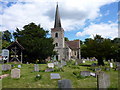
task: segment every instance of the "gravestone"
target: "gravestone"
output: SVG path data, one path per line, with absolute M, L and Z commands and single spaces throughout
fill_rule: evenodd
M 34 71 L 37 71 L 38 73 L 39 69 L 39 65 L 38 64 L 34 64 Z
M 21 68 L 21 65 L 18 65 L 18 68 Z
M 110 67 L 113 68 L 113 63 L 110 63 Z
M 90 72 L 90 75 L 95 77 L 97 75 L 94 73 Z
M 86 76 L 90 76 L 90 71 L 81 71 L 80 74 L 81 75 L 85 77 Z
M 20 78 L 20 69 L 14 68 L 16 69 L 12 69 L 11 72 L 11 78 Z
M 69 88 L 69 90 L 70 90 L 71 87 L 72 89 L 72 85 L 71 80 L 67 79 L 63 79 L 65 80 L 58 80 L 58 88 Z
M 49 68 L 44 71 L 46 72 L 51 72 L 55 70 L 53 69 L 51 69 Z
M 11 70 L 11 65 L 7 64 L 3 64 L 2 67 L 3 72 L 4 71 Z
M 50 76 L 51 74 L 51 79 L 60 79 L 61 78 L 59 74 L 60 73 L 51 73 Z
M 48 63 L 48 67 L 50 68 L 54 68 L 54 63 Z
M 105 68 L 106 71 L 110 71 L 110 68 L 106 67 L 108 68 Z
M 92 63 L 91 67 L 92 66 L 96 66 L 97 64 L 96 63 Z
M 83 63 L 85 63 L 85 60 L 83 60 Z
M 57 66 L 58 68 L 62 68 L 64 66 L 62 64 L 58 64 Z
M 29 64 L 29 62 L 25 63 L 28 64 Z
M 95 68 L 95 71 L 101 71 L 101 68 Z
M 97 86 L 99 89 L 104 88 L 108 88 L 110 85 L 110 76 L 105 73 L 101 71 L 102 72 L 98 72 L 97 75 Z
M 63 66 L 67 65 L 65 61 L 61 60 L 61 63 Z
M 55 63 L 54 61 L 54 65 L 58 65 L 58 64 L 57 60 Z

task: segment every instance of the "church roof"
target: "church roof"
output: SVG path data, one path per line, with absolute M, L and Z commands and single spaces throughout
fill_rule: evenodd
M 24 48 L 16 39 L 16 41 L 11 44 L 11 45 L 6 48 L 9 49 L 14 46 L 16 45 L 22 49 L 23 51 L 24 49 Z
M 73 41 L 67 41 L 65 42 L 68 47 L 75 50 L 75 49 L 79 49 L 80 47 L 80 40 L 75 40 Z
M 55 21 L 54 28 L 61 28 L 61 24 L 59 11 L 58 6 L 58 5 L 57 3 L 56 10 L 55 17 Z

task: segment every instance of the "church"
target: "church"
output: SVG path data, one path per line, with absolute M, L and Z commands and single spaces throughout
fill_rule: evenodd
M 76 59 L 78 63 L 81 63 L 81 55 L 80 51 L 81 53 L 80 48 L 80 40 L 69 41 L 65 41 L 64 36 L 64 30 L 61 25 L 61 23 L 59 11 L 58 4 L 57 4 L 56 8 L 55 19 L 54 28 L 51 29 L 51 37 L 53 38 L 54 42 L 53 43 L 55 46 L 54 51 L 58 52 L 56 53 L 58 54 L 54 56 L 56 60 L 67 60 Z

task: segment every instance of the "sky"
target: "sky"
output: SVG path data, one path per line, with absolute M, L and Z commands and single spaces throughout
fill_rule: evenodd
M 0 31 L 3 31 L 8 30 L 12 33 L 15 32 L 15 29 L 18 28 L 22 30 L 22 27 L 32 22 L 33 22 L 38 25 L 39 24 L 46 30 L 52 31 L 51 30 L 54 26 L 55 15 L 55 11 L 57 3 L 58 2 L 59 7 L 59 11 L 61 19 L 62 28 L 64 29 L 65 33 L 65 37 L 66 37 L 70 40 L 81 39 L 79 40 L 84 40 L 87 38 L 93 38 L 96 34 L 100 35 L 105 38 L 108 38 L 113 39 L 117 37 L 118 37 L 118 1 L 120 0 L 1 0 L 0 3 Z

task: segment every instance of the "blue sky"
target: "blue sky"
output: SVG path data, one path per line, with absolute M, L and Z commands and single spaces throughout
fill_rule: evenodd
M 5 0 L 1 2 L 0 3 L 0 21 L 1 19 L 0 26 L 0 31 L 10 30 L 11 32 L 15 31 L 16 26 L 17 27 L 21 30 L 23 26 L 33 22 L 37 24 L 41 24 L 41 25 L 45 30 L 49 30 L 50 31 L 54 26 L 54 18 L 56 6 L 56 2 L 58 2 L 61 19 L 62 27 L 64 28 L 65 32 L 65 37 L 68 37 L 70 41 L 71 40 L 78 39 L 83 40 L 87 38 L 93 38 L 94 35 L 98 34 L 105 38 L 110 38 L 112 39 L 118 36 L 118 0 L 88 0 L 77 0 L 75 3 L 74 0 L 38 0 L 14 0 L 14 2 L 10 2 L 10 0 Z

